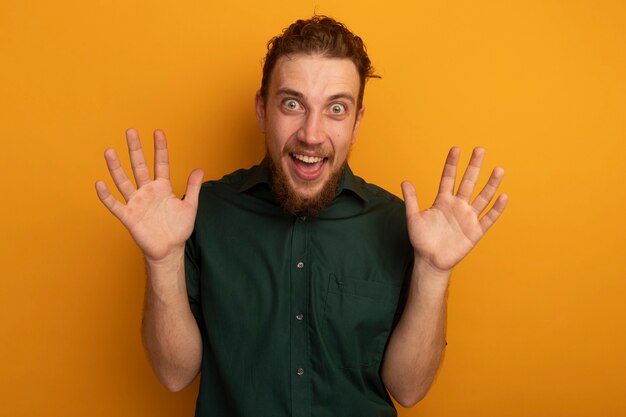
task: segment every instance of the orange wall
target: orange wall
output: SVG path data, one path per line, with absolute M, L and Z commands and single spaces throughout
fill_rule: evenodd
M 151 1 L 35 1 L 3 0 L 0 4 L 0 173 L 3 194 L 0 210 L 2 273 L 0 297 L 0 416 L 191 416 L 197 385 L 172 395 L 156 383 L 142 349 L 139 332 L 144 276 L 141 255 L 123 229 L 97 200 L 92 183 L 108 176 L 101 153 L 108 145 L 124 150 L 123 131 L 132 125 L 146 138 L 157 126 L 168 132 L 176 191 L 182 193 L 188 171 L 202 166 L 210 179 L 260 160 L 264 147 L 256 126 L 252 106 L 266 40 L 297 17 L 323 12 L 343 20 L 365 39 L 382 80 L 372 80 L 366 93 L 367 114 L 351 160 L 354 171 L 398 194 L 401 179 L 414 180 L 423 206 L 433 199 L 446 150 L 453 144 L 463 147 L 465 160 L 474 144 L 487 147 L 487 165 L 501 164 L 508 170 L 503 188 L 511 197 L 505 216 L 454 274 L 449 300 L 448 348 L 442 370 L 428 397 L 412 410 L 401 410 L 401 417 L 626 416 L 626 348 L 624 300 L 626 295 L 625 149 L 626 145 L 626 4 L 623 0 L 425 1 L 373 2 L 354 1 L 241 2 Z

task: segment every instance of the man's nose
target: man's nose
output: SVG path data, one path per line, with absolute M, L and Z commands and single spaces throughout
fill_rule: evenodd
M 308 144 L 317 144 L 323 142 L 323 122 L 321 119 L 321 115 L 316 112 L 309 112 L 303 120 L 302 126 L 300 128 L 298 132 L 298 138 L 299 140 Z

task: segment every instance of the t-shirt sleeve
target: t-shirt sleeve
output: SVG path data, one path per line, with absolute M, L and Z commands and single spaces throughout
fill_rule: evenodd
M 203 318 L 201 300 L 201 294 L 200 279 L 199 264 L 197 254 L 195 238 L 195 231 L 186 242 L 185 253 L 185 272 L 187 292 L 190 308 L 200 328 L 203 329 Z
M 394 235 L 397 239 L 396 253 L 398 254 L 398 262 L 403 265 L 403 277 L 400 295 L 394 317 L 393 326 L 394 330 L 402 315 L 407 301 L 414 263 L 414 253 L 409 239 L 406 220 L 404 204 L 403 203 L 396 208 L 395 216 L 397 231 Z

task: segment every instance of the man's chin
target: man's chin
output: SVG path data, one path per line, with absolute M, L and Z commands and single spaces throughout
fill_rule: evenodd
M 290 179 L 289 182 L 289 186 L 293 193 L 295 195 L 299 198 L 305 200 L 310 200 L 314 199 L 324 190 L 325 182 L 321 180 L 313 182 L 312 181 L 308 184 L 301 180 L 296 182 Z
M 290 179 L 282 169 L 274 163 L 270 157 L 266 158 L 272 177 L 272 191 L 279 204 L 286 210 L 295 215 L 312 214 L 316 214 L 326 207 L 334 200 L 337 188 L 343 172 L 343 165 L 338 171 L 333 173 L 325 179 L 321 178 L 308 184 L 306 180 L 297 182 Z

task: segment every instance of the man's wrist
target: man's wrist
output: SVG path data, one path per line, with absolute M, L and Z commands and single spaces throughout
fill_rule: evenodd
M 147 269 L 149 273 L 170 273 L 178 271 L 184 261 L 185 246 L 181 246 L 172 249 L 164 256 L 158 259 L 154 259 L 144 254 L 144 257 Z
M 445 271 L 435 267 L 428 261 L 416 255 L 413 268 L 413 283 L 414 287 L 418 292 L 420 296 L 433 297 L 437 299 L 442 299 L 445 295 L 447 291 L 448 285 L 452 270 Z
M 161 295 L 170 294 L 174 294 L 180 292 L 186 292 L 184 268 L 184 247 L 173 249 L 167 256 L 156 260 L 145 256 L 146 269 L 148 277 L 148 281 L 147 285 L 154 291 Z

